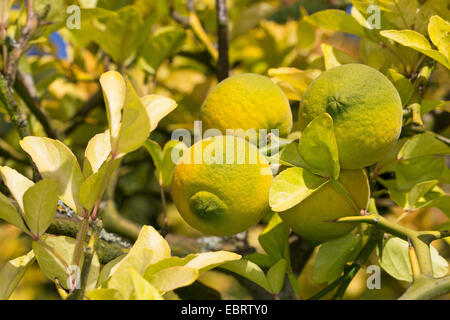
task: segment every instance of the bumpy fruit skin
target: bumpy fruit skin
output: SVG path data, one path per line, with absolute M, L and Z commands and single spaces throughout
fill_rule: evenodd
M 201 108 L 201 117 L 204 130 L 211 129 L 217 129 L 226 134 L 226 129 L 242 129 L 245 131 L 249 129 L 267 129 L 269 133 L 271 129 L 279 129 L 279 136 L 285 136 L 292 130 L 292 114 L 289 102 L 282 90 L 267 77 L 256 74 L 245 73 L 232 76 L 219 83 L 208 95 Z
M 299 112 L 299 123 L 302 130 L 317 116 L 325 112 L 329 113 L 334 121 L 335 134 L 339 152 L 341 168 L 346 169 L 359 169 L 373 164 L 390 149 L 397 140 L 400 134 L 402 125 L 402 106 L 400 96 L 391 82 L 380 72 L 370 67 L 360 64 L 345 64 L 326 71 L 319 76 L 307 89 L 302 99 Z
M 173 200 L 180 214 L 189 225 L 206 234 L 219 236 L 232 235 L 243 231 L 257 223 L 268 210 L 268 199 L 269 191 L 273 178 L 268 163 L 256 147 L 242 138 L 231 136 L 216 136 L 198 142 L 185 152 L 175 168 L 171 192 Z M 218 163 L 213 159 L 222 159 L 222 163 Z M 203 159 L 197 157 L 203 153 Z
M 346 197 L 346 196 L 335 188 L 330 181 L 325 184 L 296 206 L 280 214 L 281 219 L 298 234 L 308 241 L 315 243 L 321 243 L 345 235 L 354 228 L 354 224 L 328 222 L 344 216 L 357 215 L 361 209 L 366 209 L 368 205 L 370 191 L 367 177 L 363 169 L 357 170 L 341 170 L 338 181 L 345 187 L 358 207 L 358 211 Z

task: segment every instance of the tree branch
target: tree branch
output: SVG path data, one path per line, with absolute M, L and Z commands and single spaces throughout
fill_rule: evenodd
M 229 48 L 228 39 L 228 16 L 226 4 L 226 0 L 216 0 L 216 11 L 217 23 L 218 45 L 218 54 L 217 73 L 217 77 L 220 82 L 229 76 L 229 63 L 228 46 Z

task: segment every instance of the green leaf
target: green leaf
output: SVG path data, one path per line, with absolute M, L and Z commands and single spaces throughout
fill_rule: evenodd
M 95 173 L 100 169 L 102 165 L 107 159 L 111 152 L 111 148 L 109 130 L 95 135 L 88 143 L 87 147 L 85 151 L 85 156 L 83 166 L 83 173 L 86 178 Z
M 264 273 L 259 266 L 252 262 L 244 259 L 233 261 L 224 264 L 219 267 L 231 271 L 252 281 L 260 286 L 269 292 L 271 292 L 270 286 Z
M 131 277 L 133 282 L 134 288 L 134 295 L 137 301 L 138 300 L 164 300 L 163 298 L 155 287 L 153 286 L 136 271 L 134 269 L 130 269 Z
M 144 144 L 150 133 L 150 120 L 143 103 L 138 96 L 135 90 L 128 80 L 126 83 L 126 98 L 123 110 L 123 116 L 121 124 L 117 148 L 116 150 L 113 146 L 113 153 L 115 149 L 118 155 L 122 155 L 136 150 Z
M 401 98 L 402 104 L 404 106 L 407 104 L 411 97 L 414 91 L 414 88 L 412 84 L 406 77 L 392 69 L 388 69 L 388 74 L 387 74 L 389 78 L 396 88 Z
M 390 237 L 385 243 L 381 260 L 379 259 L 380 266 L 389 274 L 397 280 L 412 282 L 413 280 L 412 270 L 409 257 L 408 246 L 408 242 L 396 237 Z M 440 256 L 437 250 L 432 246 L 430 246 L 431 257 L 432 261 L 433 276 L 437 278 L 445 276 L 448 272 L 448 262 Z
M 354 254 L 361 247 L 361 237 L 355 234 L 351 233 L 342 237 L 323 243 L 320 247 L 313 270 L 312 279 L 318 283 L 323 283 L 325 282 L 330 283 L 337 279 L 341 275 L 345 265 Z
M 220 265 L 227 262 L 241 259 L 240 255 L 232 252 L 224 251 L 218 251 L 214 252 L 209 252 L 201 253 L 185 264 L 186 267 L 197 269 L 199 273 L 203 273 Z
M 102 88 L 107 114 L 109 127 L 110 141 L 110 145 L 115 148 L 119 137 L 120 125 L 122 117 L 122 110 L 124 106 L 127 93 L 126 85 L 124 80 L 118 72 L 114 71 L 110 71 L 102 74 L 99 80 Z
M 333 51 L 333 47 L 324 43 L 321 44 L 321 49 L 324 56 L 324 62 L 326 71 L 327 70 L 337 66 L 340 66 L 341 64 L 338 60 Z
M 281 290 L 283 288 L 286 272 L 286 268 L 287 264 L 285 259 L 280 259 L 277 263 L 270 268 L 267 273 L 267 278 L 270 288 L 272 289 L 272 293 L 278 294 Z
M 333 121 L 330 115 L 326 113 L 323 113 L 310 122 L 301 135 L 299 142 L 299 152 L 311 172 L 326 177 L 331 177 L 338 180 L 340 170 L 337 144 L 335 139 Z
M 8 188 L 16 201 L 22 212 L 24 212 L 23 201 L 23 196 L 26 191 L 34 184 L 31 180 L 27 178 L 15 170 L 11 168 L 5 166 L 0 168 L 0 172 L 2 179 L 4 183 Z
M 447 168 L 445 158 L 433 156 L 424 156 L 407 160 L 403 160 L 397 163 L 394 170 L 396 175 L 397 189 L 400 191 L 408 191 L 415 185 L 421 182 L 433 180 L 441 180 Z
M 257 253 L 253 253 L 245 256 L 244 259 L 248 260 L 260 266 L 268 268 L 272 267 L 272 266 L 277 262 L 275 258 L 266 254 Z
M 312 48 L 314 44 L 316 39 L 315 34 L 315 27 L 303 19 L 302 19 L 298 22 L 297 33 L 297 44 L 300 49 L 304 49 L 304 50 Z
M 384 30 L 379 32 L 381 35 L 398 43 L 404 46 L 411 48 L 424 54 L 430 57 L 439 62 L 446 67 L 450 69 L 450 65 L 445 56 L 441 52 L 432 49 L 428 41 L 424 36 L 417 32 L 410 30 Z
M 115 159 L 104 162 L 98 171 L 94 173 L 85 180 L 82 184 L 79 191 L 79 198 L 80 202 L 89 213 L 97 200 L 101 200 L 102 194 L 106 188 L 105 181 L 108 177 L 118 166 L 120 162 L 120 159 Z
M 287 241 L 289 234 L 289 230 L 283 222 L 277 213 L 274 213 L 271 218 L 267 226 L 259 236 L 258 239 L 259 242 L 267 254 L 277 260 L 285 258 L 285 250 L 288 245 Z
M 361 37 L 365 37 L 365 33 L 363 27 L 351 16 L 341 10 L 334 9 L 325 10 L 319 11 L 309 16 L 304 17 L 304 20 L 311 24 L 315 26 L 333 30 L 340 31 L 356 35 Z
M 93 300 L 123 300 L 123 298 L 118 290 L 112 289 L 103 288 L 99 288 L 90 291 L 87 293 L 87 297 Z
M 36 165 L 40 173 L 44 179 L 52 179 L 57 183 L 58 195 L 66 204 L 76 212 L 81 214 L 81 206 L 78 200 L 78 193 L 84 178 L 76 158 L 70 149 L 60 141 L 42 137 L 29 136 L 21 140 L 20 144 L 23 150 L 27 152 L 31 157 Z
M 309 170 L 297 167 L 289 168 L 283 171 L 277 176 L 275 178 L 271 186 L 269 193 L 269 204 L 272 210 L 276 212 L 280 212 L 285 211 L 293 207 L 302 201 L 328 181 L 328 180 L 322 177 L 312 174 Z
M 298 142 L 292 142 L 284 147 L 280 152 L 279 162 L 284 165 L 287 166 L 292 166 L 303 167 L 307 166 L 303 160 L 300 155 L 298 146 Z
M 177 103 L 172 99 L 158 95 L 147 95 L 143 97 L 142 96 L 141 101 L 145 109 L 150 120 L 150 131 L 155 130 L 157 126 L 160 121 L 177 107 Z
M 151 73 L 155 74 L 158 69 L 163 62 L 178 52 L 184 44 L 186 38 L 186 34 L 185 30 L 179 27 L 171 26 L 166 26 L 158 29 L 154 35 L 150 39 L 143 47 L 141 55 L 146 64 L 145 67 Z
M 417 204 L 417 208 L 431 207 L 435 207 L 440 209 L 442 211 L 450 218 L 450 196 L 446 195 L 442 195 L 444 196 L 439 196 L 427 201 L 420 203 Z M 428 195 L 425 195 L 425 199 L 426 197 Z
M 160 145 L 156 142 L 152 140 L 148 139 L 149 140 L 146 140 L 143 146 L 147 150 L 151 157 L 156 168 L 156 170 L 160 171 L 163 155 Z
M 193 283 L 198 278 L 199 272 L 196 268 L 193 268 L 185 266 L 175 266 L 173 267 L 169 267 L 157 272 L 152 274 L 147 280 L 158 290 L 163 293 L 182 287 L 187 286 Z
M 433 133 L 429 132 L 424 132 L 426 133 L 414 135 L 412 138 L 408 139 L 400 150 L 398 154 L 398 159 L 411 159 L 424 156 L 435 155 L 450 155 L 450 147 L 445 143 L 437 139 Z
M 119 256 L 114 259 L 110 261 L 104 266 L 103 267 L 98 278 L 97 285 L 97 287 L 102 287 L 106 288 L 107 286 L 107 281 L 116 270 L 120 264 L 119 263 L 128 255 L 124 254 L 120 256 Z
M 163 151 L 163 156 L 161 164 L 161 173 L 160 171 L 161 176 L 162 186 L 166 187 L 171 185 L 174 172 L 176 164 L 183 154 L 188 148 L 184 143 L 176 140 L 171 140 L 165 144 Z
M 430 18 L 428 26 L 428 33 L 432 42 L 447 59 L 448 61 L 450 58 L 450 23 L 439 16 L 435 15 Z
M 30 267 L 33 263 L 35 259 L 33 251 L 31 251 L 27 254 L 9 261 L 0 269 L 0 300 L 7 300 L 11 295 L 23 277 L 26 272 Z
M 44 179 L 31 186 L 25 193 L 23 197 L 24 213 L 24 218 L 33 235 L 39 237 L 45 232 L 52 223 L 58 203 L 58 195 L 56 182 L 54 180 Z
M 268 70 L 268 74 L 272 79 L 283 91 L 286 95 L 289 100 L 296 100 L 300 101 L 303 95 L 310 83 L 320 75 L 321 71 L 316 69 L 306 70 L 301 70 L 296 68 L 290 67 L 280 67 L 282 68 L 270 69 Z
M 16 208 L 7 197 L 0 193 L 0 218 L 13 225 L 17 227 L 21 230 L 27 233 L 29 233 L 29 232 L 24 223 L 21 216 L 20 215 Z
M 56 236 L 45 234 L 41 237 L 39 242 L 33 241 L 32 247 L 39 265 L 44 274 L 53 282 L 57 277 L 65 289 L 69 289 L 68 280 L 68 268 L 71 263 L 75 247 L 76 239 L 64 236 Z M 94 254 L 88 278 L 87 285 L 87 291 L 94 289 L 100 272 L 100 265 L 97 254 Z M 84 257 L 82 257 L 80 266 L 83 263 Z M 45 245 L 40 244 L 42 241 Z

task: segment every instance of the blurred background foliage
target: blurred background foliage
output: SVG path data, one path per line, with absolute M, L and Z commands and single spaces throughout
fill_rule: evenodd
M 45 10 L 47 3 L 51 6 L 46 19 L 53 23 L 40 29 L 40 33 L 32 40 L 32 46 L 20 60 L 19 69 L 34 80 L 37 100 L 57 135 L 80 159 L 88 141 L 93 135 L 104 131 L 108 126 L 98 79 L 102 73 L 112 68 L 118 69 L 132 81 L 140 96 L 153 93 L 169 97 L 177 101 L 180 106 L 162 121 L 151 137 L 162 145 L 170 139 L 171 132 L 177 128 L 192 128 L 194 120 L 199 119 L 199 109 L 207 93 L 217 82 L 215 71 L 215 59 L 193 29 L 186 24 L 187 16 L 195 12 L 212 43 L 217 43 L 215 0 L 187 1 L 193 5 L 190 9 L 185 0 L 163 1 L 133 0 L 42 0 L 36 2 L 36 10 Z M 398 62 L 388 61 L 377 45 L 350 34 L 318 28 L 304 21 L 303 17 L 328 8 L 340 9 L 350 12 L 350 0 L 280 0 L 276 1 L 252 0 L 229 0 L 227 4 L 229 13 L 230 59 L 231 73 L 251 72 L 268 75 L 269 68 L 294 67 L 302 70 L 325 69 L 322 44 L 331 45 L 342 62 L 362 62 L 384 71 Z M 107 196 L 115 201 L 118 210 L 122 216 L 138 224 L 162 226 L 162 209 L 159 186 L 154 174 L 155 167 L 147 152 L 141 149 L 126 157 Z M 438 63 L 430 81 L 424 99 L 448 101 L 443 110 L 437 110 L 423 116 L 423 127 L 450 139 L 449 112 L 450 72 Z M 4 108 L 0 106 L 0 164 L 9 166 L 31 177 L 32 172 L 18 143 L 19 137 Z M 314 283 L 311 274 L 316 252 L 293 234 L 290 239 L 294 267 L 300 273 L 299 282 L 303 297 L 310 296 L 327 285 Z M 407 283 L 400 282 L 383 272 L 381 290 L 367 290 L 365 285 L 368 274 L 361 270 L 347 291 L 346 299 L 395 299 L 407 288 Z M 58 299 L 53 286 L 34 264 L 12 296 L 13 299 Z M 224 299 L 251 299 L 249 291 L 232 276 L 212 270 L 203 275 L 199 282 L 218 291 Z M 31 242 L 12 225 L 0 224 L 0 265 L 29 251 Z M 438 209 L 419 209 L 400 222 L 415 229 L 434 229 L 448 220 Z M 9 1 L 10 8 L 8 20 L 6 41 L 13 43 L 18 31 L 18 26 L 25 18 L 23 1 Z M 186 225 L 169 199 L 168 210 L 169 232 L 192 237 L 201 237 L 200 233 Z M 48 135 L 43 125 L 27 107 L 28 102 L 16 91 L 19 107 L 29 120 L 32 134 L 40 136 Z M 65 10 L 70 3 L 81 6 L 81 29 L 70 29 L 65 25 L 70 14 Z M 391 200 L 381 199 L 379 204 L 383 213 L 395 220 L 402 214 L 401 208 L 396 207 Z M 260 224 L 249 231 L 249 243 L 260 252 L 264 252 L 256 238 L 263 228 Z M 449 241 L 436 241 L 436 247 L 444 258 L 450 258 Z M 298 101 L 291 101 L 295 121 L 297 117 Z M 414 51 L 404 48 L 405 57 L 412 56 Z

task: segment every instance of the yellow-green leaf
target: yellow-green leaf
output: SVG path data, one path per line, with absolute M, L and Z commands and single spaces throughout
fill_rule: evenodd
M 326 177 L 331 177 L 338 180 L 340 168 L 337 145 L 334 133 L 334 129 L 333 120 L 328 113 L 323 113 L 310 122 L 303 132 L 299 140 L 299 153 L 307 165 L 308 169 L 313 173 Z
M 141 100 L 146 110 L 151 123 L 150 130 L 151 131 L 155 130 L 160 120 L 162 119 L 175 109 L 177 107 L 177 103 L 173 100 L 169 98 L 157 95 L 147 95 L 143 97 L 142 96 Z
M 440 52 L 436 50 L 432 49 L 427 39 L 421 34 L 417 32 L 410 30 L 384 30 L 379 32 L 381 35 L 398 43 L 404 46 L 411 48 L 424 54 L 434 59 L 439 62 L 446 67 L 450 69 L 450 65 L 446 57 Z
M 125 102 L 126 94 L 126 87 L 125 82 L 120 73 L 114 71 L 110 71 L 101 75 L 100 82 L 103 92 L 106 108 L 108 118 L 109 128 L 109 133 L 111 137 L 111 145 L 115 145 L 118 138 L 119 137 L 120 125 L 122 117 L 122 110 L 124 106 Z
M 29 253 L 23 256 L 14 259 L 7 262 L 0 270 L 0 300 L 7 300 L 11 295 L 18 284 L 26 272 L 34 261 L 34 254 L 31 250 Z
M 85 177 L 87 177 L 98 171 L 102 165 L 107 159 L 111 152 L 111 148 L 109 130 L 95 135 L 88 143 L 87 147 L 85 151 L 85 156 L 83 166 L 83 173 Z
M 315 26 L 333 30 L 340 31 L 353 34 L 361 37 L 365 37 L 365 33 L 363 27 L 351 16 L 342 10 L 332 9 L 327 10 L 319 11 L 309 16 L 304 17 L 304 20 Z
M 244 277 L 252 281 L 260 286 L 269 292 L 271 292 L 270 286 L 264 273 L 259 266 L 252 262 L 244 259 L 233 261 L 221 265 L 221 268 L 231 271 Z
M 271 289 L 272 289 L 272 293 L 278 294 L 281 290 L 283 288 L 286 272 L 286 268 L 287 264 L 285 259 L 281 259 L 269 269 L 267 273 L 267 279 Z
M 134 269 L 130 269 L 131 277 L 133 282 L 134 290 L 134 295 L 136 300 L 164 300 L 156 288 L 153 286 L 136 271 Z
M 22 212 L 24 212 L 23 201 L 23 196 L 26 191 L 35 183 L 15 170 L 11 168 L 5 166 L 0 168 L 0 173 L 3 181 L 10 191 L 12 195 L 16 201 Z
M 130 82 L 126 81 L 126 98 L 123 110 L 123 114 L 118 141 L 117 149 L 113 148 L 113 152 L 116 152 L 119 156 L 136 150 L 144 144 L 150 133 L 150 119 L 144 106 Z
M 76 270 L 68 270 L 68 267 L 71 265 L 76 239 L 64 236 L 57 236 L 45 234 L 41 237 L 39 242 L 33 241 L 32 247 L 39 265 L 44 274 L 51 280 L 54 281 L 57 277 L 64 288 L 69 290 L 68 275 L 68 271 L 76 272 Z M 87 286 L 88 291 L 95 288 L 100 270 L 100 265 L 97 254 L 94 255 L 88 277 Z M 81 260 L 81 265 L 83 264 L 84 256 Z M 44 243 L 43 246 L 40 242 Z
M 54 180 L 44 179 L 31 186 L 25 193 L 23 197 L 24 213 L 24 218 L 33 235 L 40 237 L 48 228 L 52 222 L 55 214 L 58 202 L 58 195 L 56 182 Z
M 152 274 L 148 280 L 156 289 L 163 293 L 182 287 L 187 286 L 193 283 L 198 277 L 199 273 L 197 269 L 185 266 L 175 266 L 163 269 L 160 271 Z
M 99 288 L 90 291 L 87 293 L 87 297 L 93 300 L 123 300 L 123 298 L 118 290 L 112 289 L 103 288 Z
M 281 212 L 290 209 L 299 203 L 327 182 L 327 179 L 313 174 L 306 169 L 298 167 L 293 167 L 285 170 L 275 177 L 269 192 L 269 204 L 272 210 L 276 212 Z
M 201 253 L 191 260 L 184 266 L 189 267 L 196 269 L 201 273 L 205 272 L 227 262 L 241 259 L 240 255 L 232 252 L 224 251 L 218 251 L 212 252 Z
M 321 44 L 321 49 L 324 56 L 324 62 L 326 71 L 327 70 L 337 66 L 341 65 L 341 64 L 338 60 L 333 51 L 333 47 L 324 43 Z
M 16 208 L 7 197 L 0 193 L 0 219 L 2 219 L 9 223 L 13 224 L 14 225 L 23 231 L 28 233 L 28 230 L 25 225 L 22 219 L 22 218 Z
M 450 23 L 439 16 L 435 15 L 430 18 L 428 26 L 428 31 L 430 38 L 433 43 L 445 57 L 449 60 L 450 58 Z
M 78 200 L 78 193 L 84 178 L 79 165 L 75 156 L 69 148 L 60 141 L 42 137 L 29 136 L 20 141 L 21 146 L 32 158 L 43 178 L 48 179 L 53 179 L 57 183 L 58 195 L 66 204 L 76 212 L 81 214 L 81 206 Z
M 306 70 L 301 70 L 296 68 L 288 67 L 282 67 L 275 69 L 269 69 L 268 74 L 277 85 L 279 85 L 284 92 L 290 100 L 301 100 L 304 93 L 311 82 L 320 75 L 321 71 L 316 69 Z

